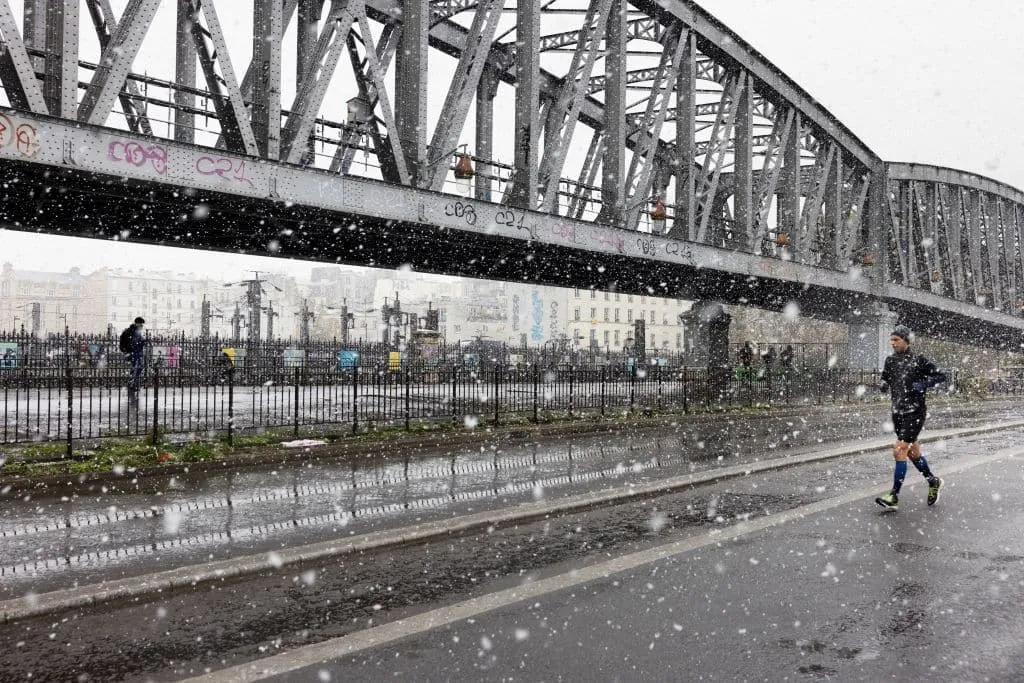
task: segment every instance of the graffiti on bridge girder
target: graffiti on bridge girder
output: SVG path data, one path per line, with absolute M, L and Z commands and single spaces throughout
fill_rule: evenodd
M 242 160 L 234 160 L 230 158 L 222 157 L 201 156 L 197 160 L 195 166 L 198 173 L 209 176 L 214 175 L 230 182 L 247 183 L 251 188 L 256 186 L 246 174 L 246 162 Z
M 108 144 L 108 158 L 113 161 L 129 164 L 140 168 L 149 163 L 155 172 L 161 175 L 166 175 L 168 154 L 165 147 L 158 145 L 144 145 L 134 141 L 114 140 Z
M 37 137 L 36 129 L 31 123 L 13 121 L 7 115 L 0 113 L 0 147 L 13 146 L 22 156 L 33 157 L 40 147 Z

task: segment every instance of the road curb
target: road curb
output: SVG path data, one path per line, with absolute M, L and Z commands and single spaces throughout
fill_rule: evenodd
M 0 614 L 4 623 L 122 600 L 135 599 L 215 581 L 235 578 L 355 553 L 414 544 L 505 524 L 528 522 L 551 515 L 571 513 L 602 506 L 624 503 L 737 477 L 886 448 L 892 443 L 889 437 L 881 437 L 849 445 L 680 476 L 629 488 L 587 493 L 550 502 L 525 503 L 509 509 L 484 512 L 382 532 L 364 534 L 339 541 L 330 541 L 184 567 L 92 585 L 83 586 L 0 602 Z M 934 431 L 920 441 L 926 443 L 1024 426 L 1024 420 L 972 427 Z

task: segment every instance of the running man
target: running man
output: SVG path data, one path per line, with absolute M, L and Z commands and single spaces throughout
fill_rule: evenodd
M 892 417 L 896 438 L 893 448 L 895 463 L 893 485 L 891 491 L 874 499 L 877 503 L 888 510 L 896 510 L 898 506 L 898 495 L 906 475 L 908 458 L 928 481 L 927 505 L 934 505 L 938 500 L 943 481 L 932 473 L 926 460 L 921 451 L 918 437 L 923 427 L 927 414 L 925 395 L 927 388 L 946 381 L 946 375 L 938 370 L 934 363 L 923 356 L 916 354 L 909 349 L 911 333 L 907 327 L 900 325 L 891 332 L 890 341 L 894 353 L 886 358 L 882 375 L 881 390 L 890 392 L 892 407 Z

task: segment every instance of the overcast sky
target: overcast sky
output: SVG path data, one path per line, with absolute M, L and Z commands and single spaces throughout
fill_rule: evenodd
M 1024 90 L 1018 86 L 1024 61 L 1024 43 L 1017 34 L 1024 25 L 1024 2 L 942 2 L 915 0 L 705 0 L 699 2 L 793 79 L 884 159 L 939 164 L 979 173 L 1024 189 L 1024 136 L 1020 133 L 1018 112 L 1024 111 Z M 232 256 L 188 250 L 31 235 L 0 230 L 0 262 L 9 261 L 24 269 L 65 270 L 76 265 L 86 272 L 103 267 L 170 269 L 212 277 L 239 278 L 247 269 L 274 270 L 306 278 L 311 264 L 255 257 Z M 136 60 L 136 71 L 155 71 L 156 65 Z M 114 2 L 116 11 L 122 10 L 124 2 Z M 83 13 L 83 33 L 89 17 Z

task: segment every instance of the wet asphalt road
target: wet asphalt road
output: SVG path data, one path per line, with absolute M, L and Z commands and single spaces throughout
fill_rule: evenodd
M 884 513 L 867 498 L 745 537 L 702 548 L 491 611 L 353 655 L 305 667 L 271 680 L 562 681 L 582 680 L 657 681 L 721 680 L 726 681 L 826 680 L 859 681 L 1018 681 L 1024 678 L 1024 645 L 1019 636 L 1024 628 L 1024 544 L 1019 533 L 1024 520 L 1024 457 L 977 467 L 947 478 L 947 490 L 934 508 L 924 505 L 925 485 L 918 479 L 906 492 L 900 512 Z M 731 484 L 732 497 L 760 496 L 806 482 L 833 488 L 854 484 L 851 478 L 829 481 L 817 467 Z M 955 454 L 959 458 L 975 457 L 974 447 Z
M 761 475 L 740 485 L 724 483 L 650 501 L 530 524 L 489 534 L 281 570 L 136 605 L 113 606 L 0 626 L 0 679 L 20 680 L 30 671 L 37 680 L 173 680 L 334 637 L 533 578 L 548 576 L 613 555 L 635 552 L 680 535 L 702 534 L 745 517 L 798 507 L 854 486 L 884 481 L 890 466 L 878 453 Z M 602 437 L 546 445 L 438 455 L 414 461 L 423 468 L 416 483 L 396 475 L 394 462 L 355 472 L 368 480 L 353 490 L 372 497 L 382 512 L 295 526 L 296 513 L 312 513 L 328 503 L 299 496 L 271 498 L 250 513 L 257 524 L 283 523 L 276 532 L 231 543 L 233 537 L 181 543 L 179 549 L 118 562 L 97 557 L 96 566 L 53 568 L 5 576 L 0 583 L 13 595 L 207 559 L 321 539 L 328 534 L 362 533 L 426 518 L 458 515 L 485 505 L 500 506 L 536 498 L 536 480 L 551 480 L 541 495 L 555 496 L 656 478 L 753 457 L 779 457 L 781 451 L 807 449 L 824 436 L 840 439 L 844 426 L 856 434 L 876 436 L 882 427 L 878 411 L 837 421 L 834 413 L 804 426 L 786 418 L 723 423 L 699 433 L 648 435 L 632 445 Z M 389 678 L 400 669 L 411 680 L 470 680 L 485 679 L 570 680 L 579 678 L 579 660 L 567 668 L 531 668 L 529 676 L 497 665 L 478 669 L 487 657 L 483 636 L 493 645 L 503 636 L 484 634 L 459 662 L 456 648 L 439 648 L 453 655 L 432 660 L 434 669 L 410 669 L 405 644 L 325 667 L 334 680 Z M 196 528 L 170 530 L 160 516 L 125 520 L 125 529 L 147 525 L 173 538 L 195 539 L 203 521 L 219 526 L 226 522 L 214 508 L 194 514 Z M 937 468 L 952 446 L 958 455 L 982 453 L 1022 434 L 973 436 L 932 455 Z M 494 628 L 517 648 L 533 639 L 532 650 L 554 640 L 543 630 L 508 626 L 525 614 Z M 4 506 L 4 530 L 16 515 L 36 515 L 34 524 L 50 518 L 55 502 L 36 499 Z M 425 510 L 388 512 L 387 501 L 409 495 L 410 488 L 446 502 Z M 178 496 L 214 499 L 220 476 L 181 482 Z M 935 428 L 982 420 L 974 407 L 965 413 L 955 408 L 933 416 Z M 667 680 L 645 669 L 614 669 L 613 662 L 593 671 L 626 680 Z M 451 499 L 451 492 L 495 491 L 494 482 L 513 483 L 519 475 L 523 490 Z M 79 505 L 82 516 L 117 499 L 126 510 L 126 499 L 101 496 L 62 503 Z M 305 476 L 324 485 L 330 479 L 329 467 L 315 474 L 302 469 L 270 476 Z M 664 598 L 670 585 L 691 595 L 692 577 L 679 576 L 674 584 L 659 584 Z M 763 576 L 757 585 L 767 594 L 793 587 L 792 581 L 765 583 Z M 629 604 L 647 604 L 636 597 L 659 591 L 638 589 L 615 610 L 627 613 Z M 594 480 L 579 475 L 609 467 L 618 478 Z M 788 534 L 765 542 L 774 550 L 800 540 Z M 1017 417 L 1014 405 L 987 405 L 993 414 Z M 291 674 L 291 680 L 316 680 L 322 667 Z M 729 603 L 705 586 L 701 594 L 708 605 Z M 424 634 L 413 640 L 432 653 L 437 634 Z M 117 531 L 108 537 L 133 537 L 116 521 L 104 522 Z M 25 553 L 46 536 L 20 538 Z M 802 642 L 818 642 L 794 636 L 792 651 L 804 655 Z M 442 467 L 454 462 L 463 469 L 453 478 Z M 1012 552 L 972 550 L 985 556 L 1008 557 Z M 347 501 L 346 494 L 332 489 L 326 499 Z M 850 522 L 835 516 L 838 536 Z M 505 457 L 508 468 L 483 467 Z M 673 624 L 657 640 L 681 633 Z M 339 482 L 352 471 L 337 463 Z M 598 593 L 626 595 L 619 585 Z M 232 492 L 265 490 L 255 483 Z M 85 526 L 79 532 L 82 539 L 97 535 Z M 565 475 L 570 466 L 576 468 L 575 482 Z M 710 668 L 709 677 L 722 679 L 717 669 Z M 521 473 L 513 464 L 524 457 Z
M 809 412 L 806 417 L 770 415 L 732 416 L 646 432 L 640 437 L 597 435 L 537 444 L 475 446 L 413 453 L 389 453 L 360 462 L 330 460 L 249 471 L 188 475 L 137 481 L 127 472 L 121 487 L 135 493 L 108 494 L 99 484 L 89 494 L 0 492 L 0 599 L 90 583 L 257 552 L 265 552 L 488 508 L 493 509 L 541 497 L 546 499 L 732 465 L 747 460 L 805 452 L 822 443 L 883 435 L 886 412 L 876 405 L 856 410 Z M 1016 403 L 1002 402 L 984 406 L 957 404 L 936 405 L 928 426 L 935 429 L 968 425 L 1015 414 Z

